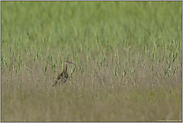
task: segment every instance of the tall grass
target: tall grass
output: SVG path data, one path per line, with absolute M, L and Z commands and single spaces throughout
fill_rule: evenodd
M 17 2 L 5 1 L 1 3 L 2 12 L 1 29 L 1 68 L 2 77 L 1 81 L 2 89 L 2 121 L 136 121 L 181 120 L 181 96 L 182 85 L 181 81 L 182 71 L 182 9 L 182 2 L 56 2 Z M 52 88 L 51 87 L 56 77 L 61 71 L 65 60 L 71 61 L 77 64 L 77 69 L 66 84 Z M 69 65 L 69 74 L 74 68 Z

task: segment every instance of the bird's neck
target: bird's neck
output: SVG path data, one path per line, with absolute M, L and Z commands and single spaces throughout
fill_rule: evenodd
M 67 64 L 64 65 L 64 69 L 67 73 Z

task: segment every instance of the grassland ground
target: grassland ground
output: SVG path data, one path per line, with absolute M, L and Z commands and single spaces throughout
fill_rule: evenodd
M 151 75 L 151 69 L 148 62 L 141 62 L 144 66 L 135 65 L 135 69 L 134 76 L 132 76 L 127 72 L 125 76 L 122 76 L 119 71 L 117 76 L 110 70 L 114 67 L 110 59 L 107 66 L 99 67 L 94 67 L 96 70 L 91 69 L 89 72 L 87 69 L 86 63 L 83 63 L 84 70 L 83 75 L 80 71 L 76 71 L 68 82 L 59 86 L 53 88 L 51 87 L 54 80 L 52 67 L 48 67 L 46 73 L 44 73 L 44 65 L 36 65 L 40 67 L 34 67 L 31 71 L 24 67 L 19 73 L 14 72 L 10 73 L 6 67 L 3 67 L 2 76 L 2 121 L 146 121 L 169 120 L 181 120 L 181 68 L 176 69 L 175 75 L 163 76 L 164 72 L 163 64 L 155 64 L 156 66 L 155 72 Z M 93 61 L 90 65 L 91 68 L 98 64 Z M 126 66 L 131 66 L 128 62 Z M 119 66 L 123 67 L 120 63 Z M 59 74 L 59 69 L 57 70 Z
M 1 32 L 1 122 L 24 121 L 40 121 L 44 122 L 49 121 L 159 121 L 161 120 L 182 121 L 182 30 L 181 25 L 182 2 L 10 2 L 1 2 L 2 9 Z M 70 77 L 66 83 L 53 87 L 52 86 L 57 76 L 61 73 L 65 59 L 77 64 L 76 71 L 71 75 L 74 66 L 68 65 L 68 70 Z

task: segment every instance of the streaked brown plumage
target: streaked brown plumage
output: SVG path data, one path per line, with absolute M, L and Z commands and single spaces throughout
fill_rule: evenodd
M 76 66 L 74 63 L 67 61 L 64 62 L 64 67 L 62 73 L 59 75 L 58 76 L 55 81 L 55 82 L 52 87 L 58 84 L 61 84 L 66 82 L 69 77 L 68 73 L 67 72 L 67 63 L 74 64 Z M 75 69 L 74 68 L 74 70 L 75 70 Z M 74 71 L 73 70 L 73 72 L 74 72 Z

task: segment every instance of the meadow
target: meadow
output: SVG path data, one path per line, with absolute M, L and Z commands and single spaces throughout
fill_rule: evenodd
M 127 121 L 182 121 L 182 1 L 175 2 L 94 2 L 20 2 L 3 1 L 1 4 L 1 122 L 24 121 L 38 122 L 55 121 Z M 61 73 L 63 66 L 63 62 L 67 60 L 76 64 L 76 70 L 72 75 L 73 66 L 69 65 L 68 69 L 70 77 L 66 83 L 59 85 L 55 87 L 51 87 L 57 76 Z

